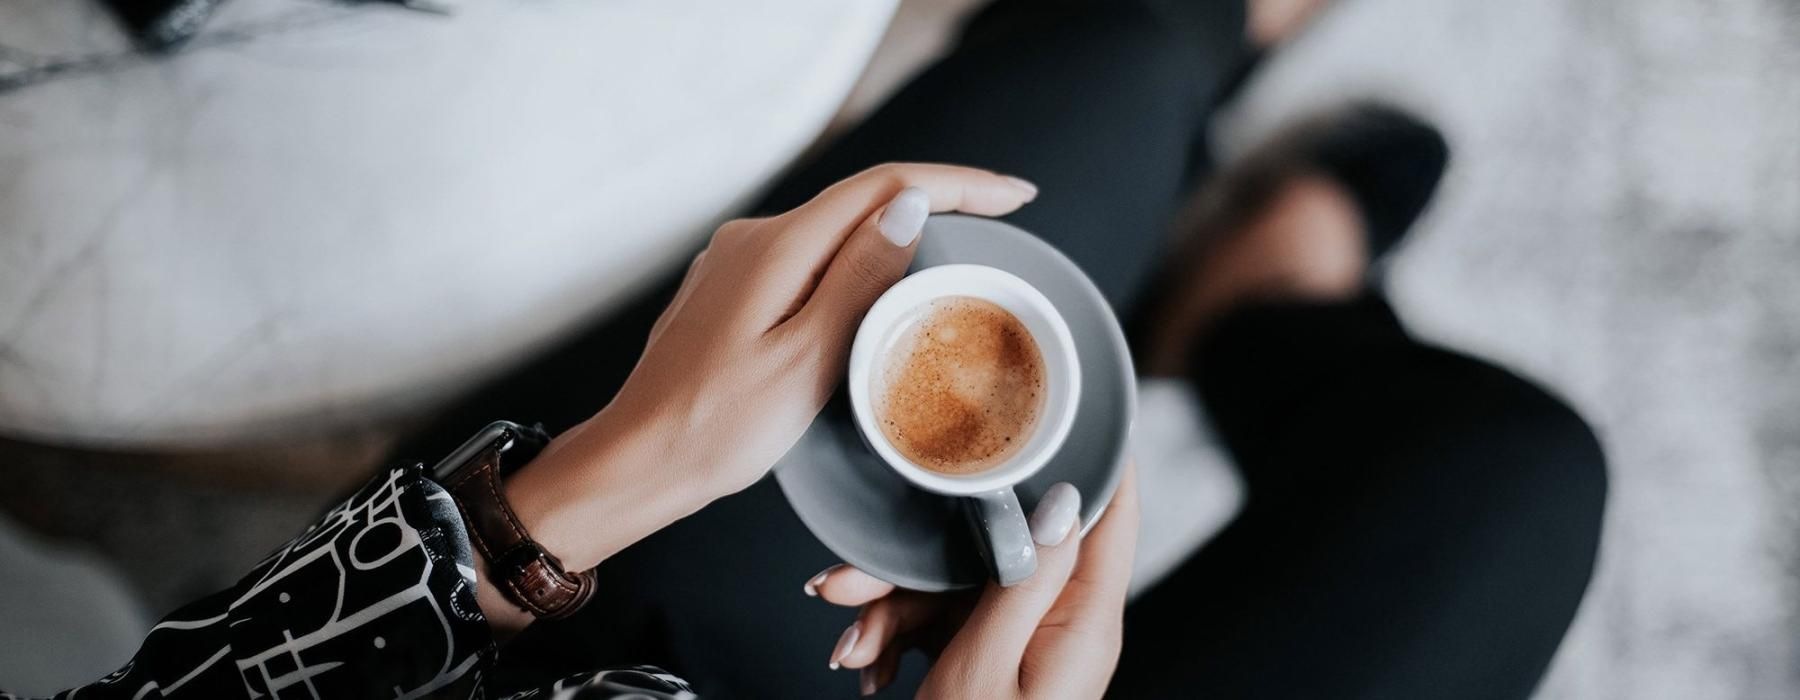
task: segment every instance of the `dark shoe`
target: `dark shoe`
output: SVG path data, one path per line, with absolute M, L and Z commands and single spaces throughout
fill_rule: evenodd
M 1364 103 L 1329 112 L 1285 130 L 1202 187 L 1178 229 L 1188 235 L 1171 256 L 1171 266 L 1159 277 L 1146 312 L 1134 321 L 1140 365 L 1151 374 L 1178 374 L 1199 337 L 1228 312 L 1245 304 L 1323 303 L 1354 298 L 1371 286 L 1371 268 L 1399 242 L 1428 203 L 1447 164 L 1448 146 L 1435 129 L 1392 108 Z
M 1303 174 L 1322 174 L 1344 187 L 1357 204 L 1365 225 L 1370 260 L 1379 260 L 1400 242 L 1432 198 L 1448 163 L 1449 145 L 1434 127 L 1397 109 L 1373 102 L 1359 102 L 1302 122 L 1276 136 L 1219 177 L 1207 209 L 1228 223 L 1259 211 L 1273 193 L 1290 178 Z

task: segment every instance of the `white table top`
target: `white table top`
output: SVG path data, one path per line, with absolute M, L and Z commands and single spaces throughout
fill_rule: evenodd
M 852 86 L 893 10 L 894 0 L 616 1 L 460 2 L 450 18 L 382 7 L 349 8 L 291 0 L 233 0 L 189 51 L 160 62 L 128 58 L 0 95 L 0 432 L 62 442 L 135 446 L 202 445 L 339 426 L 426 406 L 539 348 L 668 267 L 810 142 Z M 120 54 L 122 40 L 95 3 L 56 1 L 0 4 L 0 57 Z

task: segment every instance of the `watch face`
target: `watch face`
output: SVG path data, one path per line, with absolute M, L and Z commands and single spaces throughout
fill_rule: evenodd
M 482 429 L 432 468 L 431 473 L 434 480 L 442 482 L 452 479 L 461 470 L 475 463 L 476 458 L 490 448 L 497 448 L 502 457 L 500 461 L 501 472 L 507 472 L 531 460 L 549 442 L 549 435 L 539 426 L 527 427 L 508 421 L 495 421 Z

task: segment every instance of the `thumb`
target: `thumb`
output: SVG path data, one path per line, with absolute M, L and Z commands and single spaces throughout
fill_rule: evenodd
M 834 340 L 848 340 L 863 316 L 879 296 L 904 276 L 916 249 L 916 243 L 931 207 L 930 195 L 920 187 L 908 187 L 903 189 L 884 206 L 873 213 L 847 237 L 830 262 L 816 289 L 797 316 L 801 322 L 826 334 Z
M 940 658 L 940 664 L 947 660 L 956 659 L 985 666 L 997 663 L 1016 670 L 1041 622 L 1060 596 L 1076 565 L 1081 535 L 1078 523 L 1081 499 L 1077 489 L 1065 482 L 1054 485 L 1045 492 L 1030 520 L 1031 533 L 1038 546 L 1038 569 L 1031 577 L 1011 587 L 1003 587 L 990 583 L 962 628 Z

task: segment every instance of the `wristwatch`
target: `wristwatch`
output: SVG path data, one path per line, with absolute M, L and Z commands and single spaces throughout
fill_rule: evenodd
M 505 501 L 501 478 L 529 462 L 550 439 L 540 425 L 528 428 L 512 422 L 496 420 L 439 462 L 432 470 L 433 478 L 449 492 L 464 518 L 472 544 L 488 561 L 488 574 L 508 598 L 540 619 L 563 619 L 575 613 L 590 599 L 596 586 L 592 570 L 568 573 L 557 558 L 534 541 Z

